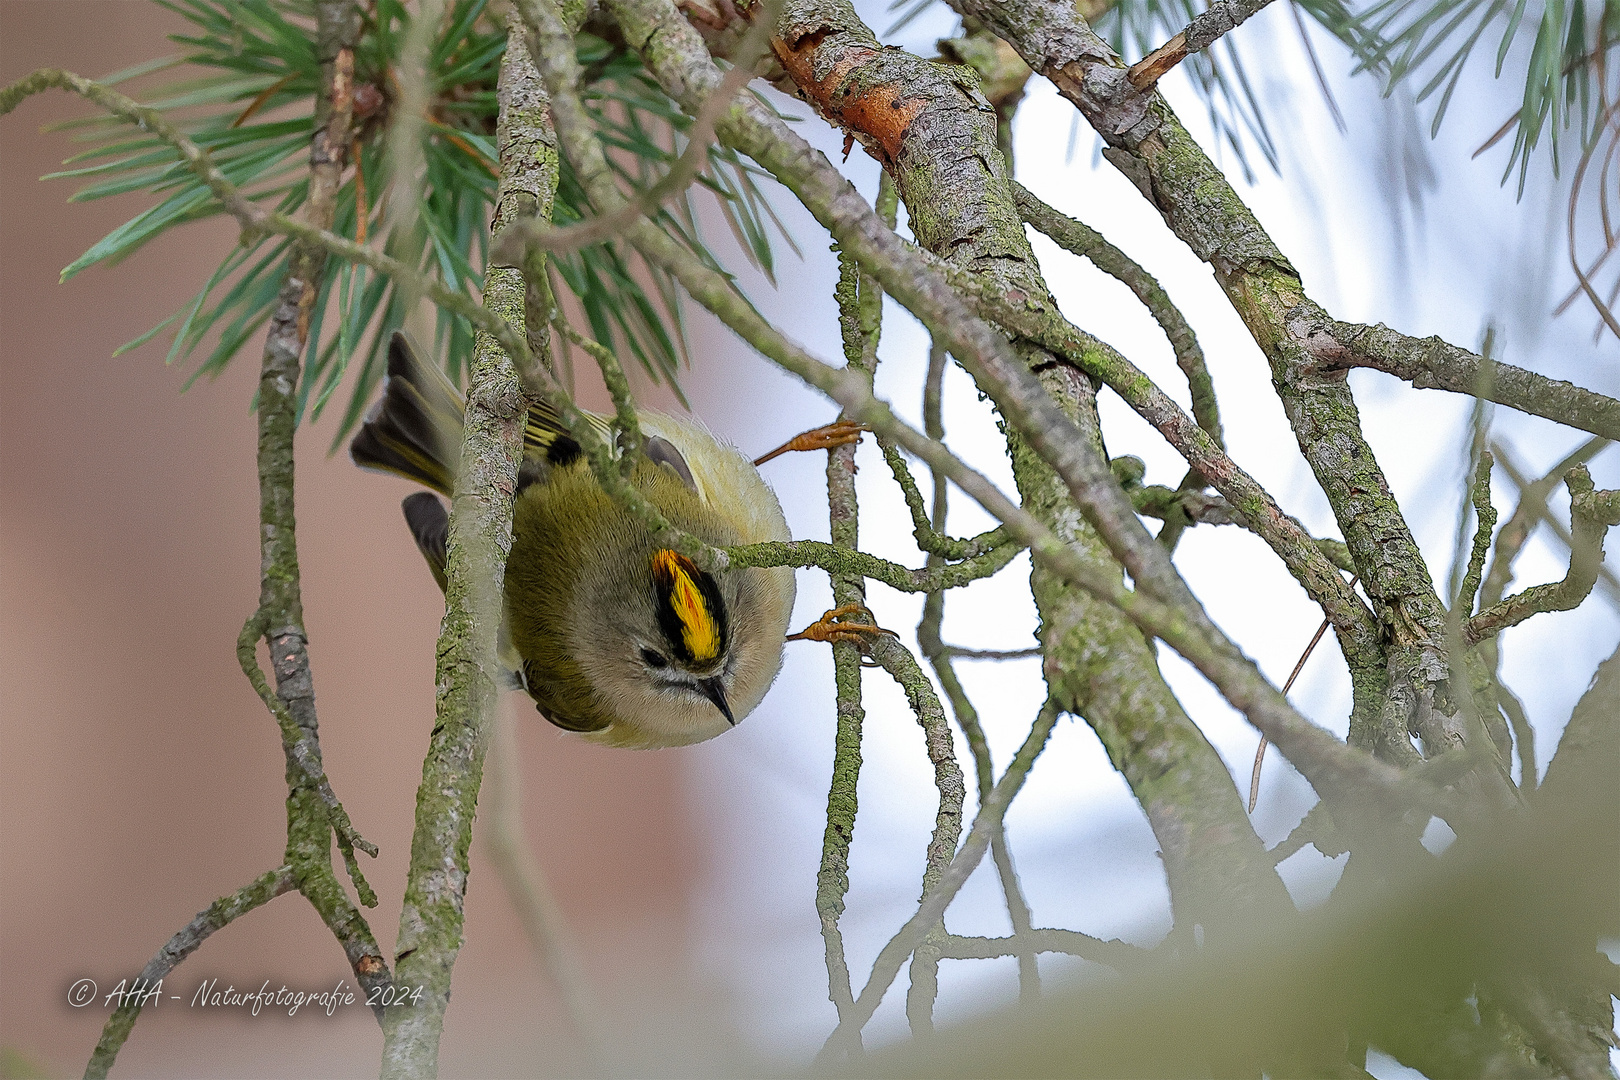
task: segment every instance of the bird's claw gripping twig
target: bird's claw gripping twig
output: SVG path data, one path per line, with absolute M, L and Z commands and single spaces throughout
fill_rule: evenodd
M 861 604 L 849 604 L 825 612 L 821 619 L 799 632 L 788 636 L 785 641 L 805 640 L 821 642 L 863 644 L 865 635 L 886 635 L 898 638 L 899 634 L 875 625 L 870 612 Z M 867 621 L 845 622 L 845 617 L 857 614 L 863 615 Z
M 761 465 L 787 452 L 825 450 L 860 442 L 861 433 L 871 430 L 864 425 L 851 421 L 839 421 L 804 432 L 754 461 L 756 467 Z

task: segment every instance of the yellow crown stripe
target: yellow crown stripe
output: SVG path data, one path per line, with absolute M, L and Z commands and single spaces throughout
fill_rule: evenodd
M 680 556 L 676 553 L 665 550 L 654 555 L 657 568 L 669 577 L 671 584 L 669 602 L 681 624 L 684 644 L 695 661 L 706 662 L 716 658 L 720 651 L 720 636 L 719 627 L 706 599 Z

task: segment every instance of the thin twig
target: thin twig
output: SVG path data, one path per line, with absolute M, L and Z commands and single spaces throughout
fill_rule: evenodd
M 1522 702 L 1507 686 L 1497 679 L 1495 685 L 1497 703 L 1508 718 L 1520 764 L 1519 789 L 1527 793 L 1532 792 L 1538 787 L 1537 754 L 1535 744 L 1535 733 Z
M 977 712 L 958 678 L 951 660 L 953 653 L 941 640 L 945 601 L 944 590 L 928 594 L 917 630 L 918 643 L 931 664 L 974 759 L 978 800 L 982 804 L 994 787 L 994 768 L 988 742 Z M 992 841 L 992 852 L 1015 940 L 1028 933 L 1031 923 L 1031 913 L 1021 888 L 1003 828 Z M 937 341 L 932 343 L 923 395 L 925 434 L 936 441 L 944 440 L 943 407 L 943 379 L 948 354 Z M 1040 995 L 1040 978 L 1036 950 L 1028 945 L 1017 950 L 1021 1001 L 1032 1001 Z M 934 536 L 945 534 L 949 506 L 947 481 L 934 469 L 932 518 L 921 521 Z M 921 511 L 919 494 L 913 516 Z M 936 554 L 930 560 L 930 564 L 940 560 Z
M 1247 807 L 1248 812 L 1252 814 L 1256 808 L 1264 754 L 1269 744 L 1266 736 L 1262 733 L 1256 753 L 1251 774 L 1251 781 Z M 1324 620 L 1308 643 L 1302 654 L 1286 680 L 1281 692 L 1286 695 L 1301 672 L 1307 660 L 1324 635 L 1329 625 L 1328 620 Z M 1351 587 L 1355 585 L 1355 578 L 1351 579 Z
M 1481 451 L 1475 481 L 1472 487 L 1472 501 L 1477 521 L 1467 568 L 1452 605 L 1456 617 L 1464 617 L 1472 611 L 1481 582 L 1486 556 L 1489 550 L 1498 515 L 1491 503 L 1491 488 L 1490 479 L 1495 457 L 1488 451 Z
M 1594 136 L 1582 155 L 1572 181 L 1567 214 L 1567 237 L 1568 259 L 1580 287 L 1598 313 L 1603 324 L 1620 340 L 1620 320 L 1599 295 L 1580 265 L 1577 247 L 1577 231 L 1579 198 L 1586 173 L 1595 152 L 1603 142 L 1595 135 L 1613 124 L 1620 124 L 1620 105 L 1614 105 L 1604 111 L 1594 125 Z M 1614 140 L 1620 140 L 1620 129 L 1618 129 Z
M 481 816 L 486 820 L 490 856 L 524 932 L 536 965 L 554 986 L 585 1057 L 589 1076 L 608 1076 L 603 1049 L 606 1044 L 597 1022 L 599 1009 L 580 965 L 564 916 L 545 875 L 528 845 L 522 814 L 516 730 L 509 717 L 499 717 L 486 767 L 486 782 Z
M 943 654 L 954 659 L 979 660 L 1007 660 L 1033 658 L 1042 655 L 1042 648 L 1037 646 L 1013 650 L 979 650 L 946 645 L 943 649 Z
M 867 553 L 817 541 L 773 541 L 724 549 L 730 567 L 771 566 L 815 567 L 841 573 L 858 573 L 903 592 L 930 592 L 957 587 L 996 574 L 1025 548 L 1016 540 L 1004 539 L 1001 545 L 975 557 L 952 563 L 941 563 L 914 570 Z
M 913 535 L 921 552 L 944 559 L 967 559 L 982 555 L 1007 543 L 1006 527 L 999 526 L 971 538 L 956 538 L 939 531 L 937 526 L 931 523 L 920 492 L 899 448 L 890 440 L 880 437 L 878 442 L 893 475 L 900 488 L 913 520 Z
M 1012 187 L 1015 201 L 1022 218 L 1069 252 L 1086 258 L 1099 269 L 1126 285 L 1148 310 L 1171 344 L 1178 365 L 1188 380 L 1194 417 L 1219 448 L 1224 446 L 1218 403 L 1204 354 L 1188 321 L 1156 279 L 1147 271 L 1090 226 L 1056 211 L 1016 181 Z
M 1137 970 L 1148 964 L 1150 953 L 1146 950 L 1118 939 L 1104 940 L 1072 930 L 1047 928 L 1033 928 L 1020 935 L 1004 938 L 951 935 L 947 938 L 941 954 L 946 959 L 989 959 L 1022 954 L 1024 950 L 1060 953 L 1107 965 L 1122 973 Z
M 989 796 L 981 805 L 967 838 L 912 917 L 880 951 L 867 983 L 846 1018 L 842 1019 L 817 1056 L 818 1063 L 825 1064 L 846 1053 L 878 1005 L 902 965 L 936 923 L 982 859 L 1012 800 L 1016 797 L 1061 714 L 1050 701 L 1041 709 L 1029 734 Z
M 1146 90 L 1155 85 L 1160 78 L 1189 55 L 1205 50 L 1223 35 L 1240 25 L 1255 13 L 1269 4 L 1272 0 L 1216 0 L 1208 8 L 1193 19 L 1188 26 L 1135 64 L 1128 71 L 1129 82 L 1139 90 Z
M 924 734 L 926 751 L 933 768 L 939 799 L 934 829 L 927 848 L 926 864 L 922 880 L 922 897 L 927 897 L 937 886 L 949 866 L 961 834 L 966 789 L 963 774 L 955 756 L 953 738 L 937 694 L 908 649 L 893 637 L 874 636 L 866 651 L 901 686 Z M 914 1035 L 932 1030 L 932 1008 L 937 990 L 938 950 L 945 936 L 942 909 L 939 917 L 914 950 L 912 974 L 914 992 L 908 996 L 908 1014 Z
M 1572 538 L 1570 565 L 1566 577 L 1557 582 L 1531 587 L 1481 611 L 1463 624 L 1462 635 L 1467 644 L 1473 645 L 1538 613 L 1573 609 L 1584 600 L 1596 582 L 1603 555 L 1603 540 L 1607 528 L 1620 523 L 1620 491 L 1594 491 L 1589 472 L 1583 464 L 1569 470 L 1565 477 L 1571 500 Z
M 1588 440 L 1569 454 L 1538 479 L 1530 480 L 1507 445 L 1499 442 L 1492 445 L 1493 455 L 1503 471 L 1519 490 L 1519 500 L 1507 523 L 1499 530 L 1489 569 L 1480 588 L 1480 608 L 1501 601 L 1513 575 L 1512 566 L 1537 523 L 1545 523 L 1568 549 L 1573 539 L 1564 526 L 1553 517 L 1547 506 L 1549 496 L 1560 484 L 1565 473 L 1575 465 L 1587 463 L 1610 444 L 1608 440 L 1600 437 Z M 1620 582 L 1607 567 L 1600 567 L 1600 579 L 1612 598 L 1620 600 Z
M 291 865 L 283 865 L 263 875 L 234 893 L 221 898 L 199 913 L 167 942 L 142 969 L 135 982 L 141 987 L 149 987 L 161 981 L 215 932 L 272 899 L 296 888 L 297 882 Z M 145 994 L 135 998 L 126 998 L 108 1019 L 84 1073 L 85 1080 L 104 1080 L 148 998 Z

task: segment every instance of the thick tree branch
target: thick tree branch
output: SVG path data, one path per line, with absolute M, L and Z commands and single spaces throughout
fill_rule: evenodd
M 446 609 L 438 644 L 436 717 L 417 798 L 415 829 L 397 943 L 397 979 L 424 990 L 420 1000 L 397 1004 L 387 1012 L 381 1075 L 394 1078 L 435 1076 L 444 1015 L 450 996 L 452 971 L 461 946 L 470 845 L 491 720 L 502 678 L 496 639 L 502 620 L 505 563 L 512 544 L 512 511 L 528 407 L 511 358 L 493 336 L 480 332 L 475 338 L 464 435 L 449 522 Z M 497 235 L 521 215 L 543 213 L 548 221 L 557 181 L 557 154 L 547 119 L 548 96 L 524 45 L 521 22 L 511 19 L 499 83 L 498 143 L 503 178 L 490 231 Z M 525 283 L 518 270 L 491 267 L 485 275 L 483 305 L 509 326 L 524 325 Z
M 1359 425 L 1355 404 L 1342 380 L 1325 377 L 1309 343 L 1333 323 L 1306 295 L 1295 271 L 1224 177 L 1181 125 L 1161 96 L 1132 87 L 1119 58 L 1072 7 L 1021 0 L 950 0 L 957 12 L 979 19 L 1011 44 L 1077 107 L 1108 144 L 1103 154 L 1136 185 L 1195 254 L 1211 264 L 1218 282 L 1269 360 L 1275 385 L 1303 453 L 1324 489 L 1391 646 L 1389 677 L 1415 685 L 1414 700 L 1448 711 L 1450 666 L 1446 648 L 1444 609 L 1416 544 Z M 1383 711 L 1374 675 L 1369 672 L 1352 717 L 1352 741 L 1363 746 L 1398 747 L 1405 733 L 1371 729 Z
M 1402 784 L 1394 773 L 1299 716 L 1230 641 L 1203 621 L 1140 591 L 1126 590 L 1118 577 L 1091 566 L 1035 519 L 938 444 L 905 425 L 852 374 L 827 367 L 775 331 L 735 291 L 729 281 L 673 247 L 668 238 L 643 222 L 631 227 L 631 239 L 650 260 L 668 270 L 696 300 L 718 316 L 761 353 L 836 400 L 880 435 L 890 437 L 946 476 L 1008 526 L 1010 534 L 1030 544 L 1037 562 L 1123 611 L 1147 631 L 1164 639 L 1209 677 L 1319 789 L 1356 800 L 1375 792 L 1402 805 L 1431 798 L 1419 787 Z M 541 25 L 534 39 L 540 43 L 560 137 L 593 199 L 615 206 L 619 197 L 606 178 L 597 146 L 572 90 L 575 67 L 571 37 L 546 0 L 522 0 L 522 10 Z M 678 27 L 691 31 L 677 15 Z

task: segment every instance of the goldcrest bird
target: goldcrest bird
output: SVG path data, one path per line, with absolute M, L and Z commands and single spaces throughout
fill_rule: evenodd
M 736 568 L 712 575 L 657 541 L 639 520 L 601 490 L 578 444 L 548 406 L 532 405 L 528 414 L 514 506 L 513 541 L 506 566 L 501 658 L 550 723 L 600 743 L 639 749 L 703 742 L 731 728 L 759 704 L 778 672 L 796 589 L 790 568 Z M 629 480 L 671 523 L 714 546 L 790 539 L 780 502 L 749 459 L 698 423 L 651 411 L 637 411 L 644 443 Z M 462 397 L 438 367 L 423 363 L 403 333 L 390 341 L 385 389 L 350 445 L 351 458 L 361 467 L 397 474 L 448 496 L 456 473 L 465 421 Z M 404 499 L 403 509 L 413 537 L 443 589 L 448 512 L 440 499 L 423 491 Z M 605 434 L 611 434 L 606 420 L 592 416 Z

